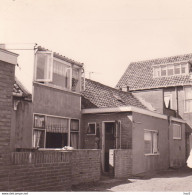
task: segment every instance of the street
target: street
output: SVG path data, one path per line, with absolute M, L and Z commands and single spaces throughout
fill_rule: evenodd
M 192 169 L 186 168 L 188 167 L 182 167 L 184 168 L 176 169 L 169 169 L 164 171 L 160 171 L 152 174 L 151 175 L 139 176 L 126 179 L 123 179 L 103 178 L 99 181 L 94 183 L 90 183 L 74 186 L 73 185 L 72 191 L 97 191 L 104 192 L 108 191 L 115 192 L 145 192 L 143 191 L 152 192 L 192 192 Z

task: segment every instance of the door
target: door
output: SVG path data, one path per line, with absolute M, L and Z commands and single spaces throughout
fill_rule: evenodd
M 115 149 L 115 131 L 116 133 L 115 129 L 116 125 L 115 122 L 105 122 L 103 123 L 102 136 L 102 166 L 103 172 L 110 172 L 109 157 L 109 150 L 111 149 Z

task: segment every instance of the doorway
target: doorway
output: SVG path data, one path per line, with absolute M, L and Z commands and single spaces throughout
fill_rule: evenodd
M 109 150 L 111 149 L 115 149 L 115 145 L 116 139 L 115 140 L 116 130 L 116 123 L 114 122 L 103 122 L 102 135 L 102 168 L 104 173 L 108 173 L 112 170 L 111 169 L 109 161 Z

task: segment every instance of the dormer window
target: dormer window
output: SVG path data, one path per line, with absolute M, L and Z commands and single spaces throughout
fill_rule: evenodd
M 81 72 L 81 68 L 64 60 L 54 57 L 52 52 L 48 51 L 37 51 L 35 58 L 35 70 L 34 81 L 38 82 L 54 87 L 66 90 L 72 90 L 70 91 L 80 92 L 81 82 L 80 84 Z
M 153 76 L 154 78 L 158 77 L 162 77 L 182 75 L 189 74 L 189 64 L 185 62 L 183 63 L 177 64 L 173 64 L 161 65 L 153 66 Z

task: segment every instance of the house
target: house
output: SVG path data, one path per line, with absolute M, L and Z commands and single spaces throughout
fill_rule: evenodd
M 80 147 L 80 135 L 81 103 L 81 79 L 83 71 L 83 64 L 51 51 L 36 45 L 33 52 L 30 56 L 34 60 L 33 71 L 28 77 L 29 77 L 31 91 L 25 88 L 17 78 L 13 88 L 13 103 L 14 103 L 12 115 L 12 150 L 23 148 L 62 148 L 66 146 L 71 146 L 76 149 Z M 24 54 L 19 57 L 24 59 Z
M 177 128 L 173 130 L 174 137 L 180 137 L 180 141 L 186 138 L 186 159 L 189 154 L 190 150 L 192 147 L 192 139 L 191 134 L 192 122 L 191 117 L 192 119 L 192 54 L 188 54 L 184 55 L 180 55 L 171 57 L 162 58 L 130 63 L 125 72 L 120 79 L 115 88 L 121 89 L 125 91 L 129 90 L 137 97 L 142 100 L 149 101 L 158 113 L 171 115 L 178 116 L 187 122 L 186 127 L 186 134 L 181 137 Z M 174 138 L 174 143 L 179 142 L 179 140 Z
M 141 102 L 135 95 L 130 92 L 126 92 L 115 89 L 94 81 L 87 79 L 85 81 L 85 89 L 82 93 L 82 108 L 81 131 L 82 145 L 84 149 L 89 148 L 93 149 L 99 148 L 102 152 L 101 158 L 102 164 L 102 171 L 105 173 L 110 173 L 112 167 L 117 166 L 119 162 L 122 165 L 118 168 L 123 170 L 122 172 L 127 172 L 130 174 L 137 174 L 161 169 L 165 169 L 171 166 L 182 166 L 185 162 L 185 157 L 183 154 L 183 149 L 185 152 L 185 143 L 183 138 L 175 150 L 179 150 L 176 156 L 172 154 L 168 151 L 172 150 L 175 145 L 170 138 L 173 137 L 173 129 L 176 127 L 184 137 L 185 131 L 185 122 L 181 119 L 172 116 L 170 117 L 166 115 L 152 111 L 152 106 L 148 103 L 144 101 Z M 120 160 L 116 163 L 113 161 L 115 157 L 113 150 L 121 152 L 128 151 L 126 159 L 124 153 L 116 160 Z M 128 170 L 122 169 L 128 166 Z M 126 164 L 129 158 L 129 165 Z
M 11 140 L 10 142 L 12 151 L 15 151 L 16 148 L 28 148 L 30 142 L 28 141 L 32 139 L 32 129 L 32 120 L 33 116 L 32 103 L 32 96 L 29 92 L 17 78 L 15 76 L 15 82 L 13 86 L 12 97 L 12 105 L 11 124 Z

